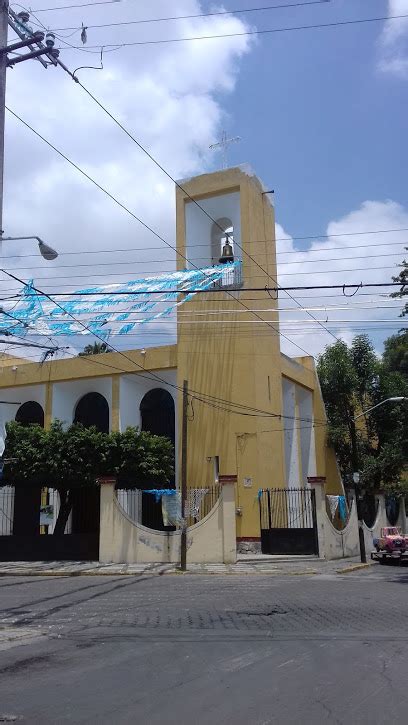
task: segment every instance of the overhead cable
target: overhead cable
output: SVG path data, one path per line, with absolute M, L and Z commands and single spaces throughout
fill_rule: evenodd
M 86 24 L 86 29 L 99 29 L 103 28 L 144 24 L 202 18 L 217 16 L 233 15 L 282 9 L 286 9 L 325 4 L 331 2 L 331 0 L 307 0 L 300 2 L 292 2 L 285 4 L 281 3 L 267 6 L 215 11 L 203 13 L 155 18 L 147 18 L 98 24 Z M 55 32 L 72 31 L 81 30 L 83 26 L 69 26 L 71 27 L 51 28 Z
M 118 50 L 122 48 L 151 45 L 169 44 L 187 42 L 250 36 L 270 35 L 274 34 L 317 29 L 325 29 L 339 27 L 344 27 L 369 23 L 385 22 L 408 18 L 408 14 L 398 14 L 400 15 L 379 16 L 375 17 L 315 24 L 294 26 L 255 30 L 250 30 L 239 32 L 192 36 L 188 37 L 133 41 L 118 43 L 101 43 L 97 45 L 89 45 L 86 50 L 80 46 L 76 46 L 69 44 L 67 48 L 58 48 L 68 52 L 70 50 L 83 50 L 87 52 L 100 52 L 101 46 L 106 50 Z

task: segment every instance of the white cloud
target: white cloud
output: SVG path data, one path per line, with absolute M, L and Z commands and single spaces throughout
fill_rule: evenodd
M 398 77 L 404 78 L 408 77 L 408 17 L 386 20 L 380 39 L 380 49 L 379 68 L 382 72 L 389 73 Z M 388 16 L 408 15 L 408 0 L 388 0 Z
M 47 290 L 65 290 L 64 285 L 100 284 L 114 276 L 123 280 L 174 268 L 174 253 L 104 195 L 14 118 L 8 114 L 6 136 L 5 203 L 3 225 L 6 235 L 39 235 L 59 250 L 61 256 L 51 264 L 37 257 L 7 259 L 7 266 L 24 279 L 32 277 Z M 244 37 L 136 47 L 104 54 L 104 70 L 78 70 L 80 79 L 160 162 L 176 179 L 206 171 L 214 157 L 208 146 L 218 138 L 226 119 L 222 104 L 223 95 L 233 92 L 243 56 L 250 52 L 253 41 Z M 8 72 L 7 105 L 70 157 L 171 244 L 175 244 L 174 203 L 174 185 L 61 69 L 49 68 L 45 71 L 37 61 L 29 61 Z M 245 31 L 248 25 L 231 15 L 173 22 L 88 30 L 88 51 L 90 45 L 174 37 L 217 35 Z M 126 21 L 142 17 L 197 14 L 206 10 L 198 0 L 175 0 L 170 5 L 164 0 L 135 9 L 133 3 L 41 14 L 44 24 L 57 23 L 58 28 L 94 22 L 98 23 Z M 99 55 L 74 50 L 64 45 L 60 58 L 71 68 L 99 64 Z M 2 255 L 36 253 L 34 243 L 3 245 Z M 101 249 L 136 250 L 125 253 L 90 255 L 82 254 Z M 75 45 L 80 42 L 78 33 L 65 41 Z M 112 269 L 105 263 L 113 261 L 127 263 Z M 0 290 L 10 289 L 11 282 L 1 282 Z M 155 250 L 137 251 L 150 246 Z M 93 265 L 75 268 L 69 265 Z
M 356 284 L 356 291 L 360 282 L 367 283 L 387 282 L 399 273 L 396 266 L 404 256 L 404 245 L 408 246 L 408 231 L 391 231 L 408 228 L 408 210 L 392 200 L 382 201 L 366 201 L 357 209 L 336 220 L 331 221 L 327 228 L 327 237 L 313 242 L 304 253 L 298 252 L 294 241 L 278 226 L 276 236 L 285 240 L 277 243 L 278 255 L 279 282 L 281 286 L 302 285 L 329 285 Z M 349 343 L 354 335 L 365 332 L 373 339 L 376 349 L 381 351 L 383 339 L 395 333 L 401 321 L 398 317 L 402 306 L 401 300 L 389 300 L 390 288 L 367 288 L 352 297 L 343 296 L 342 290 L 329 290 L 291 293 L 335 335 Z M 319 354 L 325 346 L 335 342 L 333 337 L 297 308 L 296 312 L 281 313 L 281 329 L 289 337 L 313 355 Z M 282 350 L 292 355 L 303 354 L 283 339 Z M 280 305 L 295 308 L 295 304 L 282 293 Z M 305 320 L 297 324 L 283 324 L 289 320 Z M 302 272 L 313 272 L 313 277 L 307 275 Z M 353 293 L 351 289 L 346 291 L 347 296 Z M 392 320 L 391 324 L 380 320 Z M 386 231 L 379 235 L 376 230 Z

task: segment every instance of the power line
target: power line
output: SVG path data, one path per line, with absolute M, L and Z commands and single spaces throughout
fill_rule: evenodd
M 226 232 L 215 219 L 202 207 L 196 199 L 188 193 L 184 187 L 178 182 L 125 126 L 91 93 L 78 78 L 59 62 L 59 64 L 70 76 L 100 108 L 136 145 L 176 186 L 181 191 L 189 198 L 192 203 L 198 208 L 224 233 Z M 235 240 L 235 245 L 268 277 L 277 284 L 277 280 L 271 275 Z M 186 260 L 186 257 L 161 237 L 162 242 L 163 240 L 166 245 L 175 249 L 176 253 Z M 297 302 L 292 295 L 288 293 L 289 297 L 293 299 L 299 307 L 302 307 L 301 303 Z M 340 340 L 333 333 L 327 330 L 328 334 L 335 339 Z M 238 300 L 239 304 L 246 307 L 242 300 Z M 301 351 L 308 355 L 308 352 L 298 346 Z M 314 317 L 309 311 L 308 315 L 314 319 Z M 195 268 L 196 265 L 190 262 Z M 323 328 L 323 324 L 319 323 Z
M 121 202 L 91 177 L 82 169 L 56 147 L 13 111 L 6 106 L 6 109 L 28 128 L 38 137 L 50 147 L 90 181 L 137 221 L 141 224 L 163 242 L 166 246 L 171 248 L 188 263 L 189 261 L 178 249 L 166 241 L 163 237 L 144 222 L 132 212 Z M 123 130 L 133 141 L 133 138 L 125 128 L 105 109 L 79 81 L 77 81 L 90 97 L 94 99 L 97 104 L 106 111 L 106 112 Z M 136 141 L 134 142 L 153 160 L 155 164 L 162 168 L 144 148 Z M 164 173 L 170 178 L 179 186 L 175 180 L 163 169 Z M 307 355 L 310 354 L 305 350 L 296 345 L 303 352 Z M 241 300 L 237 300 L 243 307 L 247 307 Z M 231 295 L 226 289 L 226 294 Z M 200 205 L 194 200 L 198 207 Z
M 110 345 L 112 351 L 117 353 L 133 365 L 144 372 L 138 373 L 141 377 L 145 377 L 150 380 L 156 380 L 167 386 L 172 387 L 180 391 L 183 390 L 178 386 L 170 383 L 153 372 L 149 370 L 149 375 L 146 375 L 146 371 L 144 367 L 133 360 L 124 353 Z M 264 417 L 272 417 L 283 418 L 287 416 L 279 414 L 274 414 L 247 406 L 218 398 L 210 395 L 193 390 L 190 390 L 191 394 L 197 394 L 205 397 L 206 399 L 220 401 L 234 407 L 251 410 L 261 414 Z M 106 344 L 106 341 L 96 333 L 89 330 L 87 326 L 75 317 L 63 307 L 48 294 L 33 286 L 32 289 L 39 294 L 45 297 L 67 315 L 84 330 L 91 333 L 97 339 Z M 5 272 L 4 270 L 0 270 L 8 276 L 24 285 L 24 281 L 13 275 L 9 272 Z M 289 340 L 293 344 L 298 347 L 297 345 Z M 122 372 L 130 372 L 125 370 Z
M 106 284 L 116 283 L 118 277 L 124 276 L 128 278 L 131 274 L 129 271 L 125 272 L 115 272 L 109 274 L 105 273 L 85 274 L 75 274 L 55 276 L 49 276 L 42 278 L 48 284 L 56 280 L 73 279 L 71 280 L 98 278 L 107 279 Z M 327 269 L 319 271 L 318 270 L 303 272 L 280 272 L 280 276 L 315 276 L 325 274 L 338 274 L 344 272 L 373 271 L 377 270 L 377 267 L 364 267 L 362 268 L 340 269 Z M 380 270 L 394 270 L 401 265 L 393 265 L 391 266 L 383 266 Z M 17 271 L 24 268 L 4 268 L 5 271 Z M 146 271 L 141 272 L 150 277 L 154 274 L 158 274 L 158 272 L 150 273 Z M 162 270 L 163 273 L 175 273 L 175 270 Z M 263 277 L 265 275 L 251 275 L 252 279 Z M 73 283 L 65 285 L 60 285 L 60 287 L 72 287 Z M 277 291 L 287 291 L 279 286 Z M 108 278 L 114 278 L 111 282 Z M 179 290 L 180 294 L 185 290 Z M 296 302 L 298 301 L 292 297 L 291 298 Z M 303 309 L 302 305 L 298 306 Z M 243 288 L 244 292 L 247 288 Z M 209 290 L 201 290 L 205 292 Z M 275 281 L 272 276 L 271 279 Z
M 127 253 L 135 251 L 139 252 L 148 251 L 163 250 L 163 247 L 149 247 L 142 247 L 103 249 L 75 251 L 71 252 L 59 252 L 59 257 L 72 255 L 103 254 L 108 254 Z M 347 249 L 351 249 L 351 247 L 320 247 L 315 249 L 280 251 L 275 252 L 277 255 L 298 254 L 309 254 L 321 251 L 341 251 Z M 408 244 L 408 240 L 397 242 L 385 242 L 373 243 L 365 245 L 353 245 L 352 249 L 358 249 L 374 247 L 384 247 L 400 245 L 404 246 Z M 0 256 L 0 260 L 34 258 L 38 258 L 38 253 L 34 254 L 20 254 Z M 387 233 L 390 231 L 408 231 L 408 229 L 400 229 L 398 230 L 380 230 L 361 232 L 348 233 L 344 235 L 332 235 L 335 236 L 351 236 L 361 234 L 367 235 L 378 233 Z M 289 241 L 285 238 L 273 239 L 251 240 L 250 244 L 259 244 L 272 243 L 282 241 Z M 316 235 L 316 237 L 299 237 L 299 239 L 313 239 L 324 238 L 324 235 Z M 193 248 L 202 247 L 207 247 L 207 244 L 195 244 Z M 297 237 L 291 237 L 291 239 L 298 239 Z M 331 238 L 331 234 L 326 238 Z M 155 260 L 146 260 L 149 261 L 157 261 Z M 163 260 L 166 261 L 174 261 L 172 260 Z
M 96 0 L 93 2 L 89 2 L 77 4 L 47 8 L 42 8 L 29 11 L 35 13 L 47 12 L 54 11 L 76 8 L 92 7 L 95 6 L 112 4 L 122 2 L 122 0 Z
M 106 284 L 119 283 L 117 279 L 122 276 L 128 277 L 131 276 L 131 272 L 115 272 L 110 273 L 80 274 L 54 275 L 41 278 L 48 284 L 56 280 L 70 279 L 73 280 L 82 279 L 101 278 L 106 280 Z M 339 269 L 327 269 L 319 271 L 295 272 L 280 272 L 280 276 L 313 276 L 325 274 L 334 274 L 353 271 L 355 272 L 362 271 L 376 271 L 378 267 L 365 267 L 363 268 Z M 401 265 L 393 265 L 391 266 L 383 266 L 380 270 L 394 270 Z M 149 272 L 147 271 L 140 272 L 148 277 L 160 274 L 156 271 Z M 162 270 L 162 273 L 174 274 L 177 270 Z M 251 275 L 251 279 L 263 278 L 264 275 Z M 17 271 L 21 268 L 3 268 L 7 271 Z M 70 287 L 77 283 L 72 282 L 71 284 L 60 285 L 61 287 Z M 130 281 L 135 281 L 145 279 L 142 277 Z M 276 289 L 284 291 L 280 286 Z M 124 279 L 123 284 L 128 283 Z M 222 288 L 218 287 L 219 292 Z M 179 290 L 180 293 L 185 290 Z M 160 279 L 156 276 L 155 279 Z M 276 281 L 271 277 L 274 282 Z
M 100 24 L 88 24 L 84 23 L 87 29 L 98 29 L 108 27 L 113 27 L 173 21 L 219 16 L 232 15 L 281 9 L 301 7 L 313 5 L 318 5 L 330 3 L 331 0 L 308 0 L 305 2 L 292 2 L 288 4 L 281 4 L 258 7 L 216 11 L 204 13 L 163 17 L 159 18 L 151 18 L 126 21 L 113 22 Z M 82 26 L 70 26 L 72 27 L 53 28 L 54 32 L 82 30 Z
M 135 260 L 130 260 L 115 262 L 102 262 L 66 264 L 57 265 L 58 270 L 64 268 L 77 269 L 75 268 L 102 267 L 107 267 L 124 266 L 152 264 L 161 264 L 173 262 L 173 259 L 149 259 L 141 261 Z M 367 255 L 361 256 L 326 258 L 318 258 L 311 260 L 284 261 L 278 263 L 278 267 L 285 265 L 307 264 L 322 262 L 343 261 L 367 259 Z M 10 268 L 10 271 L 33 270 L 39 269 L 45 271 L 44 265 L 35 266 L 22 267 L 18 266 Z M 399 252 L 394 253 L 376 254 L 369 256 L 369 260 L 380 258 L 395 256 L 400 256 Z M 174 272 L 174 269 L 160 270 L 160 274 Z M 195 261 L 204 261 L 208 258 L 197 258 L 196 256 Z M 149 272 L 143 271 L 142 274 L 153 274 L 158 272 Z M 47 277 L 47 279 L 61 279 L 62 277 Z M 374 267 L 365 269 L 377 269 Z
M 224 232 L 217 221 L 212 218 L 208 213 L 172 176 L 147 150 L 120 122 L 78 79 L 75 75 L 71 72 L 58 60 L 58 64 L 69 74 L 72 79 L 76 81 L 87 94 L 114 122 L 148 157 L 168 178 L 172 180 L 183 193 L 187 195 L 194 204 Z M 237 245 L 251 260 L 255 262 L 260 269 L 272 279 L 271 275 L 258 264 L 240 245 Z M 302 304 L 298 302 L 288 293 L 291 298 L 302 308 Z M 339 339 L 328 330 L 326 331 L 335 339 Z M 313 319 L 317 319 L 309 312 L 307 314 Z M 247 307 L 242 301 L 238 301 L 242 306 Z M 167 246 L 171 246 L 165 240 L 161 237 Z M 318 323 L 324 328 L 324 324 Z
M 396 299 L 391 299 L 387 305 L 378 303 L 377 301 L 340 305 L 321 305 L 308 308 L 309 310 L 325 312 L 342 311 L 379 310 L 379 309 L 392 310 L 397 310 L 404 307 L 404 303 Z M 236 310 L 220 308 L 215 310 L 212 307 L 211 310 L 199 311 L 189 311 L 183 312 L 179 309 L 171 314 L 176 315 L 178 319 L 188 318 L 207 317 L 222 315 L 238 315 L 247 314 L 247 310 Z M 250 312 L 259 312 L 284 313 L 297 311 L 295 307 L 272 307 L 255 309 L 251 308 Z M 110 317 L 123 314 L 122 313 L 111 308 L 104 309 L 98 307 L 98 314 L 106 314 Z M 128 312 L 129 318 L 137 317 L 140 315 L 145 315 L 145 312 L 138 310 L 133 310 Z M 52 319 L 64 319 L 64 314 L 60 317 L 52 315 Z M 48 320 L 48 315 L 46 314 L 41 317 Z
M 389 282 L 385 283 L 354 283 L 334 285 L 319 285 L 284 287 L 249 287 L 244 289 L 240 288 L 233 289 L 229 288 L 229 293 L 246 292 L 273 292 L 271 293 L 306 290 L 326 290 L 330 289 L 353 290 L 358 290 L 364 288 L 381 288 L 386 287 L 401 286 L 401 282 Z M 173 294 L 188 294 L 192 293 L 197 294 L 219 293 L 221 289 L 217 288 L 204 290 L 193 288 L 180 290 L 176 288 L 174 289 L 150 290 L 148 293 L 140 291 L 100 291 L 68 292 L 64 293 L 56 292 L 48 292 L 55 297 L 64 297 L 110 296 L 124 295 L 129 296 Z M 25 296 L 22 294 L 16 294 L 12 299 Z M 28 284 L 23 280 L 15 279 L 24 285 Z M 14 277 L 8 272 L 4 272 L 9 276 Z M 234 297 L 232 301 L 236 302 L 238 300 Z M 47 296 L 47 293 L 38 293 Z M 260 298 L 253 298 L 257 300 Z
M 93 50 L 99 53 L 101 48 L 105 49 L 118 50 L 125 47 L 167 44 L 216 39 L 249 36 L 267 35 L 297 31 L 338 27 L 344 27 L 353 25 L 378 22 L 383 22 L 393 20 L 408 18 L 408 14 L 399 14 L 401 15 L 383 16 L 325 23 L 296 26 L 292 26 L 268 29 L 253 30 L 231 33 L 174 38 L 150 40 L 123 42 L 125 43 L 101 43 L 98 45 L 91 45 L 86 49 L 80 46 L 76 46 L 69 44 L 65 44 L 74 50 L 85 50 L 87 53 Z M 60 50 L 68 50 L 68 48 L 60 48 Z

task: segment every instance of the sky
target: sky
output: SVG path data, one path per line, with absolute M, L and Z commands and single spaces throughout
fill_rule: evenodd
M 397 271 L 408 242 L 408 231 L 382 231 L 408 229 L 406 115 L 408 83 L 408 0 L 333 0 L 299 5 L 293 0 L 226 0 L 222 3 L 181 0 L 143 2 L 130 0 L 59 10 L 56 6 L 93 2 L 89 0 L 37 0 L 29 22 L 35 30 L 42 26 L 55 31 L 61 59 L 71 70 L 90 65 L 76 73 L 85 86 L 112 111 L 161 164 L 177 179 L 221 168 L 221 156 L 208 148 L 225 132 L 242 140 L 229 149 L 228 165 L 248 163 L 269 189 L 274 189 L 280 285 L 386 283 Z M 42 290 L 59 291 L 174 269 L 174 253 L 156 239 L 9 113 L 6 120 L 4 227 L 5 236 L 38 235 L 58 249 L 60 257 L 50 264 L 36 255 L 35 243 L 3 242 L 2 265 L 24 280 L 32 278 Z M 29 61 L 7 71 L 7 105 L 121 201 L 174 246 L 174 185 L 61 69 L 43 68 L 38 61 Z M 398 317 L 402 301 L 390 301 L 386 295 L 358 293 L 348 300 L 339 292 L 330 299 L 316 292 L 298 293 L 298 300 L 331 331 L 315 325 L 302 309 L 281 313 L 284 352 L 296 356 L 302 349 L 315 356 L 339 337 L 349 343 L 356 332 L 368 331 L 379 353 L 384 339 L 404 325 Z M 156 325 L 129 339 L 112 338 L 114 346 L 137 347 L 174 341 L 171 328 Z M 254 8 L 270 4 L 286 8 L 96 28 L 91 25 Z M 340 23 L 368 18 L 390 18 L 376 22 L 258 34 L 243 33 L 318 24 Z M 227 36 L 184 42 L 123 46 L 119 44 L 211 35 Z M 4 275 L 0 287 L 3 297 L 16 288 Z M 82 24 L 87 27 L 87 44 L 82 46 L 79 30 Z M 282 293 L 281 307 L 294 306 Z M 98 69 L 103 44 L 103 69 Z M 78 348 L 92 340 L 83 337 Z M 11 3 L 16 12 L 23 6 Z

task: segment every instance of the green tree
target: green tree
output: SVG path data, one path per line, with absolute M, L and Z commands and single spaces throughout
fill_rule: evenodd
M 318 360 L 318 373 L 328 419 L 328 442 L 334 447 L 345 484 L 352 486 L 352 472 L 360 470 L 362 486 L 367 489 L 386 489 L 391 492 L 400 493 L 404 487 L 404 469 L 408 456 L 408 411 L 406 405 L 384 404 L 356 421 L 355 417 L 365 410 L 390 397 L 408 395 L 408 381 L 402 374 L 390 369 L 385 362 L 377 359 L 367 335 L 356 336 L 349 348 L 343 341 L 328 347 Z
M 166 486 L 174 474 L 174 451 L 171 441 L 167 438 L 153 435 L 146 431 L 141 432 L 136 428 L 129 428 L 122 433 L 103 434 L 94 427 L 86 428 L 76 423 L 65 430 L 60 421 L 54 421 L 48 431 L 36 425 L 27 427 L 15 422 L 8 423 L 4 458 L 10 462 L 4 468 L 3 485 L 38 486 L 56 489 L 59 493 L 61 504 L 54 534 L 63 534 L 72 506 L 74 488 L 96 485 L 98 476 L 116 475 L 120 486 L 132 488 L 153 485 L 157 488 Z
M 399 291 L 391 294 L 391 297 L 398 297 L 400 298 L 408 296 L 408 262 L 404 259 L 401 265 L 401 271 L 397 277 L 393 277 L 393 281 L 398 283 L 402 286 Z M 407 302 L 400 316 L 404 316 L 408 314 L 408 302 Z M 408 246 L 405 250 L 408 251 Z
M 86 345 L 82 352 L 78 353 L 78 356 L 83 356 L 94 355 L 104 353 L 112 352 L 112 348 L 108 344 L 104 342 L 100 343 L 96 342 L 95 343 Z
M 404 376 L 408 380 L 408 330 L 401 330 L 401 331 L 385 340 L 384 347 L 383 360 L 385 367 L 391 372 L 397 372 Z

